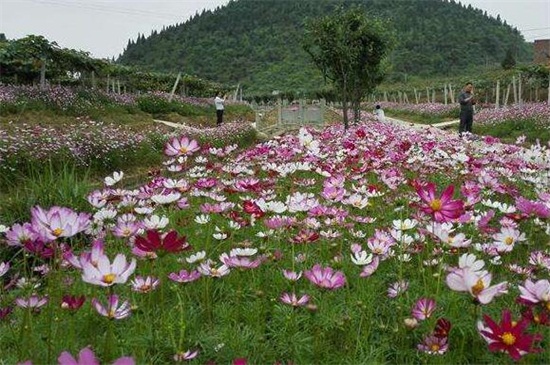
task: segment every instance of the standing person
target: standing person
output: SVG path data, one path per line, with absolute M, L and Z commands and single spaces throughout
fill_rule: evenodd
M 458 100 L 460 104 L 460 115 L 459 134 L 461 137 L 463 132 L 467 132 L 471 133 L 472 129 L 474 109 L 473 107 L 476 103 L 473 92 L 473 83 L 469 82 L 465 84 L 465 85 L 462 91 L 459 96 Z
M 221 92 L 217 92 L 214 102 L 215 103 L 217 119 L 217 126 L 219 127 L 223 122 L 224 106 L 225 100 L 226 99 L 221 97 Z
M 375 107 L 375 111 L 374 113 L 377 117 L 378 121 L 383 122 L 385 122 L 385 113 L 384 111 L 378 103 Z

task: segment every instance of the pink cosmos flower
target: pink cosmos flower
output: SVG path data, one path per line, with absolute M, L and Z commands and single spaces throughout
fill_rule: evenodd
M 197 350 L 193 351 L 189 350 L 185 352 L 182 352 L 184 351 L 176 353 L 173 357 L 174 361 L 179 362 L 181 362 L 191 360 L 195 358 L 198 355 L 199 351 Z
M 141 293 L 148 293 L 156 289 L 160 282 L 158 278 L 155 278 L 150 276 L 144 277 L 140 276 L 136 276 L 131 282 L 133 291 Z
M 404 280 L 400 280 L 391 284 L 387 291 L 387 295 L 391 298 L 395 298 L 399 295 L 404 292 L 408 289 L 409 284 L 408 282 Z
M 169 140 L 166 144 L 164 149 L 164 153 L 168 156 L 173 156 L 175 157 L 187 155 L 191 155 L 196 152 L 200 150 L 200 148 L 196 140 L 191 140 L 185 136 L 180 137 L 174 137 Z
M 448 274 L 446 281 L 449 288 L 456 291 L 469 292 L 480 304 L 486 304 L 492 301 L 494 297 L 507 293 L 508 284 L 506 281 L 493 286 L 490 286 L 492 275 L 488 272 L 484 270 L 480 271 L 474 271 L 470 268 L 466 267 L 462 269 L 456 269 Z
M 547 309 L 550 310 L 550 281 L 546 279 L 537 280 L 534 284 L 530 279 L 526 279 L 523 286 L 519 284 L 520 296 L 520 300 L 525 303 L 532 304 L 536 304 L 541 303 L 546 306 Z
M 82 269 L 85 263 L 88 262 L 92 264 L 93 266 L 97 266 L 100 257 L 104 256 L 104 242 L 101 240 L 95 240 L 92 245 L 91 251 L 81 253 L 79 257 L 75 256 L 72 251 L 67 251 L 63 254 L 63 258 L 72 266 L 75 268 Z
M 426 337 L 422 343 L 417 346 L 419 350 L 427 353 L 433 355 L 442 355 L 446 353 L 448 349 L 448 337 L 437 337 L 431 333 L 430 335 Z
M 31 295 L 28 299 L 22 298 L 17 298 L 15 301 L 16 305 L 22 308 L 29 308 L 35 310 L 37 310 L 48 303 L 48 299 L 49 300 L 47 296 L 41 297 L 37 295 Z
M 309 295 L 304 295 L 302 296 L 298 299 L 295 293 L 286 293 L 286 292 L 281 295 L 280 299 L 282 303 L 288 304 L 294 307 L 304 306 L 308 303 L 310 298 Z
M 88 347 L 86 347 L 79 352 L 78 359 L 75 359 L 70 353 L 66 351 L 62 352 L 58 358 L 58 365 L 100 365 L 99 361 L 96 357 L 93 351 Z M 116 360 L 112 365 L 134 365 L 135 361 L 130 357 L 123 357 Z
M 436 308 L 436 303 L 434 299 L 428 298 L 420 298 L 416 303 L 412 311 L 412 315 L 415 319 L 420 320 L 424 320 L 430 318 Z
M 360 277 L 369 277 L 378 269 L 379 263 L 380 260 L 378 256 L 375 256 L 369 264 L 364 266 L 362 272 L 360 273 Z
M 92 299 L 92 304 L 93 306 L 99 314 L 110 319 L 123 319 L 127 317 L 131 314 L 131 307 L 129 302 L 125 301 L 119 305 L 119 299 L 118 295 L 113 295 L 108 296 L 108 303 L 107 307 L 104 306 L 95 298 Z
M 170 273 L 168 276 L 169 279 L 176 282 L 181 283 L 185 283 L 192 282 L 200 278 L 201 277 L 201 273 L 199 271 L 195 270 L 188 272 L 186 272 L 188 271 L 183 269 L 177 273 Z
M 118 284 L 122 284 L 126 282 L 131 274 L 133 273 L 136 267 L 136 260 L 134 259 L 128 264 L 126 257 L 122 254 L 117 254 L 111 265 L 108 257 L 104 255 L 99 257 L 96 265 L 90 262 L 84 263 L 83 267 L 82 278 L 85 282 L 106 287 Z
M 346 284 L 346 278 L 343 272 L 339 271 L 335 271 L 330 267 L 323 268 L 317 263 L 312 269 L 304 272 L 304 276 L 310 281 L 314 284 L 322 288 L 331 289 L 331 290 L 340 288 Z
M 89 214 L 85 213 L 78 214 L 70 209 L 65 207 L 54 206 L 47 211 L 38 206 L 36 206 L 31 209 L 31 221 L 34 229 L 45 241 L 52 241 L 60 237 L 70 237 L 87 229 L 91 222 Z
M 8 246 L 21 246 L 25 245 L 25 243 L 34 241 L 38 238 L 38 234 L 33 230 L 33 226 L 29 223 L 21 224 L 14 224 L 5 234 L 7 241 Z
M 458 200 L 451 200 L 454 192 L 454 186 L 450 185 L 443 191 L 440 197 L 436 197 L 435 184 L 430 182 L 424 186 L 417 183 L 416 188 L 417 193 L 426 205 L 422 206 L 421 210 L 425 213 L 433 216 L 436 222 L 448 222 L 459 218 L 464 213 L 464 205 L 462 201 Z
M 302 276 L 302 272 L 297 272 L 289 270 L 284 270 L 283 268 L 283 274 L 285 278 L 291 281 L 295 282 L 299 280 Z

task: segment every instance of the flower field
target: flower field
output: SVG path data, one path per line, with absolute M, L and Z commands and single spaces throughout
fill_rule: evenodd
M 242 150 L 235 145 L 212 146 L 186 130 L 185 135 L 169 137 L 163 148 L 165 159 L 157 173 L 137 185 L 127 186 L 123 171 L 113 172 L 103 180 L 103 186 L 87 194 L 89 213 L 60 206 L 34 206 L 29 220 L 0 226 L 3 249 L 0 256 L 0 346 L 5 363 L 143 363 L 240 364 L 475 363 L 549 363 L 550 321 L 550 149 L 540 144 L 529 148 L 498 143 L 493 137 L 473 142 L 439 130 L 412 130 L 364 118 L 363 123 L 346 130 L 335 124 L 321 131 L 304 129 Z

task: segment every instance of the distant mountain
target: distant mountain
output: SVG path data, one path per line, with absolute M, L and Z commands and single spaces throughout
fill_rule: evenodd
M 321 75 L 312 65 L 301 45 L 304 22 L 309 18 L 315 18 L 329 14 L 338 6 L 348 7 L 353 4 L 361 5 L 371 15 L 389 19 L 398 36 L 398 44 L 390 59 L 393 66 L 393 77 L 409 75 L 450 75 L 476 66 L 501 63 L 508 49 L 513 49 L 517 61 L 530 60 L 532 51 L 517 29 L 511 27 L 499 18 L 489 17 L 486 12 L 453 1 L 431 0 L 232 0 L 228 5 L 196 15 L 184 23 L 168 27 L 147 37 L 140 35 L 136 41 L 129 41 L 126 49 L 117 61 L 122 64 L 138 66 L 148 70 L 173 72 L 180 71 L 222 83 L 243 85 L 246 93 L 269 93 L 274 90 L 291 90 L 296 91 L 318 89 L 324 85 Z

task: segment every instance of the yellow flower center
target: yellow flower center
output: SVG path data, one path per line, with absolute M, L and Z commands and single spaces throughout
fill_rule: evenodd
M 480 279 L 478 279 L 476 283 L 471 289 L 472 289 L 472 293 L 476 296 L 480 294 L 483 290 L 485 287 L 483 281 Z
M 508 332 L 505 332 L 504 334 L 500 336 L 502 340 L 502 341 L 505 345 L 509 346 L 513 345 L 516 341 L 516 337 L 512 334 Z
M 508 245 L 512 245 L 514 243 L 514 239 L 512 237 L 508 236 L 507 236 L 504 241 L 505 244 Z
M 54 236 L 58 237 L 63 233 L 63 229 L 59 228 L 57 228 L 52 231 L 52 232 Z
M 442 204 L 440 199 L 435 199 L 431 201 L 429 205 L 432 209 L 432 210 L 436 211 L 440 211 L 442 207 Z
M 114 281 L 116 277 L 116 275 L 111 273 L 110 274 L 104 275 L 102 279 L 103 282 L 107 284 L 112 284 Z
M 550 311 L 550 301 L 547 301 L 545 304 L 546 309 Z
M 179 152 L 182 154 L 186 154 L 188 151 L 189 150 L 185 147 L 180 147 Z
M 437 344 L 432 344 L 430 347 L 431 351 L 434 352 L 438 352 L 440 350 L 440 346 Z
M 116 312 L 117 311 L 113 308 L 111 308 L 108 313 L 108 318 L 115 318 Z
M 123 231 L 123 236 L 127 237 L 131 235 L 131 233 L 130 229 L 126 228 Z

